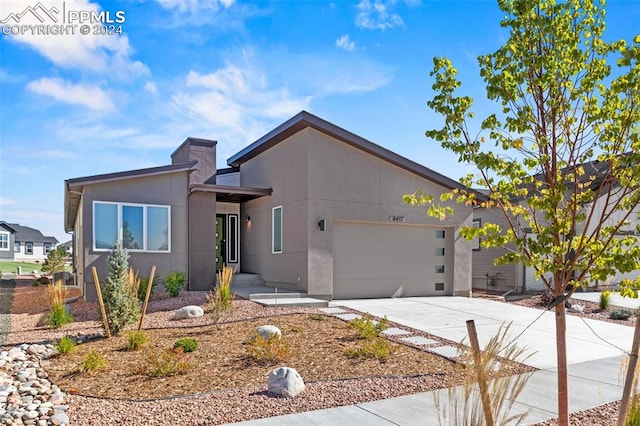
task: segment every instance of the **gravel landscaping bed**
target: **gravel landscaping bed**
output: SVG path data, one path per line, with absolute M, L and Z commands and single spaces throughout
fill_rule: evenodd
M 143 391 L 139 396 L 134 386 L 124 393 L 117 388 L 120 379 L 111 379 L 107 386 L 113 387 L 120 399 L 89 396 L 61 382 L 60 387 L 65 394 L 60 410 L 68 416 L 70 424 L 95 425 L 131 425 L 219 424 L 359 403 L 442 388 L 460 383 L 461 377 L 450 360 L 428 352 L 420 345 L 402 344 L 398 353 L 415 352 L 419 357 L 406 355 L 390 359 L 386 365 L 370 359 L 353 360 L 352 364 L 344 363 L 344 349 L 355 342 L 347 334 L 334 336 L 338 343 L 337 348 L 323 350 L 321 343 L 329 334 L 309 339 L 309 350 L 316 358 L 302 354 L 299 360 L 301 366 L 309 368 L 306 392 L 295 398 L 279 398 L 267 393 L 266 372 L 280 365 L 272 366 L 248 380 L 240 367 L 230 382 L 246 384 L 207 388 L 209 380 L 203 367 L 190 379 L 194 385 L 192 395 L 175 398 L 148 398 Z M 42 319 L 47 310 L 43 287 L 32 287 L 30 281 L 17 281 L 11 312 L 11 332 L 4 346 L 50 342 L 66 335 L 78 337 L 102 334 L 102 329 L 95 304 L 77 300 L 70 304 L 76 321 L 55 330 L 42 325 Z M 204 305 L 206 292 L 182 292 L 178 298 L 171 298 L 161 292 L 154 295 L 143 327 L 158 339 L 158 333 L 173 333 L 167 340 L 203 330 L 216 334 L 209 316 L 176 321 L 174 317 L 175 310 L 186 305 Z M 319 335 L 324 329 L 313 330 L 308 322 L 297 329 L 296 314 L 303 314 L 303 319 L 320 312 L 317 308 L 266 308 L 246 300 L 234 301 L 235 309 L 222 326 L 232 328 L 232 323 L 266 317 L 283 321 L 283 327 L 291 334 L 306 329 Z M 184 377 L 169 378 L 149 383 L 168 388 L 175 386 L 175 395 L 184 395 L 189 386 Z M 235 363 L 239 358 L 231 353 L 239 346 L 223 340 L 213 351 L 227 354 Z M 322 321 L 330 332 L 342 328 L 353 334 L 344 321 L 332 318 Z M 99 339 L 79 346 L 77 352 L 93 347 L 103 348 L 107 339 Z M 435 345 L 446 344 L 457 345 L 411 329 L 417 335 L 433 340 Z M 316 379 L 313 364 L 321 360 L 329 366 L 317 369 Z M 58 360 L 49 358 L 43 364 L 45 371 Z M 525 367 L 514 366 L 513 372 L 528 371 Z M 140 390 L 151 385 L 139 382 Z M 201 340 L 211 345 L 210 336 Z M 399 342 L 399 337 L 391 336 L 389 340 Z M 53 369 L 49 374 L 50 378 L 56 378 Z M 122 344 L 115 337 L 112 344 Z M 93 380 L 100 380 L 98 371 Z M 67 374 L 70 378 L 76 373 Z

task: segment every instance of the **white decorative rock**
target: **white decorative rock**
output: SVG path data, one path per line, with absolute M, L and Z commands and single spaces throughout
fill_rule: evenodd
M 278 327 L 271 325 L 265 325 L 256 328 L 256 331 L 263 339 L 268 340 L 273 336 L 281 337 L 282 334 L 280 329 Z
M 584 312 L 585 306 L 584 304 L 573 304 L 572 306 L 571 304 L 570 310 L 574 312 L 578 312 L 579 313 Z
M 285 397 L 295 397 L 305 390 L 305 385 L 303 380 L 299 374 L 295 369 L 288 367 L 280 367 L 271 371 L 268 377 L 268 392 Z
M 176 311 L 175 315 L 175 319 L 184 319 L 191 318 L 200 317 L 204 315 L 204 310 L 198 306 L 191 305 L 187 306 L 181 308 Z
M 69 417 L 63 412 L 59 412 L 50 417 L 50 422 L 54 425 L 65 425 L 69 423 Z

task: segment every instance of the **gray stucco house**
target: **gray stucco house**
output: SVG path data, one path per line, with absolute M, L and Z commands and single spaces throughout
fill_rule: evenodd
M 55 237 L 43 235 L 41 231 L 27 226 L 23 226 L 19 224 L 0 221 L 0 260 L 21 261 L 39 263 L 45 261 L 50 251 L 57 247 L 58 241 Z
M 190 290 L 209 290 L 215 283 L 215 273 L 224 263 L 237 266 L 239 271 L 260 275 L 268 286 L 305 292 L 310 296 L 328 299 L 447 295 L 471 295 L 472 243 L 457 235 L 456 225 L 427 217 L 423 208 L 404 205 L 403 195 L 421 189 L 435 197 L 451 188 L 462 188 L 459 183 L 307 112 L 302 111 L 227 160 L 228 168 L 216 170 L 216 141 L 189 138 L 171 155 L 171 165 L 65 180 L 65 231 L 73 233 L 73 251 L 77 282 L 84 287 L 87 300 L 95 297 L 91 267 L 96 266 L 101 277 L 106 277 L 106 259 L 117 238 L 129 249 L 131 265 L 145 275 L 155 264 L 161 277 L 173 270 L 185 271 Z M 456 205 L 455 223 L 469 225 L 472 221 L 472 207 Z

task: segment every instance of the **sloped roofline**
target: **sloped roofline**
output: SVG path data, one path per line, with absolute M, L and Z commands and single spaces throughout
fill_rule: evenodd
M 231 167 L 238 167 L 243 163 L 255 157 L 271 148 L 280 142 L 308 127 L 312 128 L 361 150 L 384 160 L 419 176 L 449 189 L 468 189 L 460 183 L 450 178 L 417 163 L 325 120 L 306 111 L 302 111 L 228 159 L 227 164 Z M 478 194 L 481 198 L 485 198 L 483 194 Z
M 185 163 L 176 164 L 140 169 L 76 178 L 65 180 L 64 213 L 65 232 L 73 231 L 75 218 L 80 204 L 82 190 L 85 185 L 110 182 L 133 178 L 154 176 L 185 171 L 190 171 L 195 169 L 197 161 L 193 161 Z
M 2 227 L 15 234 L 17 231 L 16 229 L 6 222 L 4 221 L 0 221 L 0 227 Z

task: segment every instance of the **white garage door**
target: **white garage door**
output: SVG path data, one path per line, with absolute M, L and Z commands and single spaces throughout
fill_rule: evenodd
M 452 295 L 453 257 L 453 228 L 419 226 L 396 224 L 334 222 L 333 227 L 333 262 L 334 268 L 333 295 L 334 299 L 397 297 L 444 295 Z

